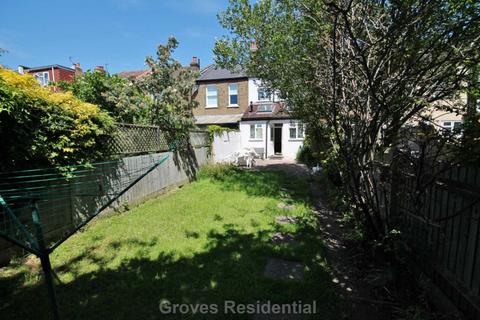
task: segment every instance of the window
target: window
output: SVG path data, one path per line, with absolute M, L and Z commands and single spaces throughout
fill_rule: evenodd
M 230 84 L 229 87 L 229 106 L 238 106 L 238 85 L 236 84 Z
M 42 86 L 47 86 L 49 82 L 49 73 L 47 72 L 38 72 L 40 73 L 35 73 L 35 75 L 34 75 L 36 79 L 40 84 Z
M 273 108 L 273 104 L 261 104 L 259 105 L 258 106 L 257 111 L 260 112 L 272 112 Z
M 449 131 L 458 130 L 460 127 L 462 123 L 462 121 L 443 121 L 442 127 L 446 130 Z
M 290 139 L 303 139 L 304 137 L 304 125 L 301 123 L 290 123 L 289 133 Z
M 213 108 L 218 107 L 218 103 L 217 88 L 215 85 L 211 85 L 206 87 L 206 107 L 209 108 Z
M 266 89 L 267 88 L 259 87 L 257 92 L 258 94 L 258 101 L 266 101 L 270 100 L 270 95 Z
M 251 124 L 250 127 L 250 139 L 261 140 L 263 139 L 263 128 L 261 124 Z

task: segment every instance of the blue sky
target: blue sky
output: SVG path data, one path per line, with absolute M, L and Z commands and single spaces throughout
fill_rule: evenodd
M 155 54 L 156 45 L 166 42 L 167 38 L 172 35 L 179 39 L 180 45 L 173 56 L 183 64 L 188 64 L 193 56 L 199 56 L 202 67 L 212 62 L 213 58 L 212 49 L 216 38 L 226 33 L 219 24 L 216 14 L 227 7 L 228 0 L 85 0 L 81 1 L 55 0 L 2 0 L 0 7 L 0 47 L 9 51 L 0 57 L 0 64 L 15 69 L 18 65 L 35 66 L 54 64 L 71 66 L 70 57 L 75 62 L 80 62 L 83 69 L 89 69 L 102 64 L 112 73 L 127 70 L 143 69 L 145 56 Z

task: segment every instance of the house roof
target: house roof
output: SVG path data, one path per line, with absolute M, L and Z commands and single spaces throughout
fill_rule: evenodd
M 118 76 L 125 79 L 135 78 L 135 79 L 143 77 L 143 76 L 147 75 L 152 71 L 148 70 L 136 70 L 132 71 L 126 71 L 117 73 Z
M 291 119 L 292 117 L 286 110 L 284 103 L 278 102 L 266 102 L 264 103 L 259 103 L 253 104 L 247 108 L 242 117 L 242 120 L 264 120 L 285 119 Z M 272 104 L 272 112 L 259 111 L 259 107 L 266 104 Z M 251 110 L 252 107 L 252 112 Z
M 200 75 L 197 79 L 197 81 L 201 81 L 222 80 L 232 79 L 245 78 L 249 78 L 246 74 L 242 69 L 238 68 L 237 70 L 233 71 L 227 69 L 221 68 L 214 64 L 212 64 L 201 70 Z
M 43 70 L 55 68 L 53 69 L 63 69 L 68 71 L 75 72 L 75 71 L 73 68 L 67 67 L 57 64 L 52 64 L 54 65 L 49 65 L 37 67 L 32 67 L 22 66 L 26 72 L 38 71 Z
M 118 76 L 125 79 L 138 79 L 143 77 L 151 73 L 151 69 L 145 69 L 143 70 L 124 71 L 117 73 Z M 182 69 L 187 70 L 197 70 L 199 69 L 193 66 L 183 66 Z M 176 75 L 180 72 L 175 72 L 174 75 Z
M 238 123 L 241 119 L 243 115 L 244 114 L 233 114 L 231 115 L 209 115 L 195 116 L 196 122 L 197 125 L 216 124 L 233 124 Z

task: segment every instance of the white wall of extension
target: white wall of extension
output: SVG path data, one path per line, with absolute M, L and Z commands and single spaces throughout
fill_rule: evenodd
M 215 134 L 212 146 L 213 158 L 215 162 L 227 162 L 233 153 L 238 152 L 242 149 L 241 140 L 241 136 L 239 131 L 230 131 L 228 132 L 224 132 L 221 134 Z
M 303 145 L 303 138 L 290 138 L 290 126 L 291 126 L 299 121 L 283 119 L 285 120 L 270 120 L 244 121 L 240 122 L 241 143 L 243 147 L 262 149 L 267 152 L 267 157 L 271 156 L 275 154 L 274 136 L 272 136 L 272 128 L 278 128 L 281 132 L 281 155 L 287 159 L 295 159 L 299 148 Z M 254 125 L 252 124 L 261 126 L 261 137 L 256 137 L 253 140 L 250 135 L 250 125 Z

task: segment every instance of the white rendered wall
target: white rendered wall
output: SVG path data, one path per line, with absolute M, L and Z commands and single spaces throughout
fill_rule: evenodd
M 215 162 L 224 162 L 228 161 L 228 159 L 233 153 L 241 151 L 242 147 L 241 142 L 241 133 L 238 131 L 231 131 L 229 132 L 224 132 L 218 135 L 216 134 L 214 135 L 213 146 L 213 158 Z
M 258 148 L 267 149 L 267 156 L 270 156 L 274 155 L 274 143 L 270 136 L 271 131 L 270 128 L 275 126 L 275 124 L 282 124 L 282 156 L 287 159 L 295 159 L 299 148 L 303 145 L 303 139 L 290 139 L 289 134 L 290 122 L 297 122 L 294 120 L 273 120 L 269 121 L 265 120 L 259 120 L 257 121 L 244 121 L 240 122 L 240 131 L 242 144 L 242 148 Z M 262 139 L 250 139 L 250 124 L 261 124 L 263 133 Z
M 257 103 L 258 101 L 258 88 L 261 87 L 262 82 L 260 79 L 256 78 L 249 78 L 248 83 L 248 100 L 250 104 L 250 102 Z M 279 98 L 277 94 L 273 94 L 272 97 L 272 101 L 279 101 Z

